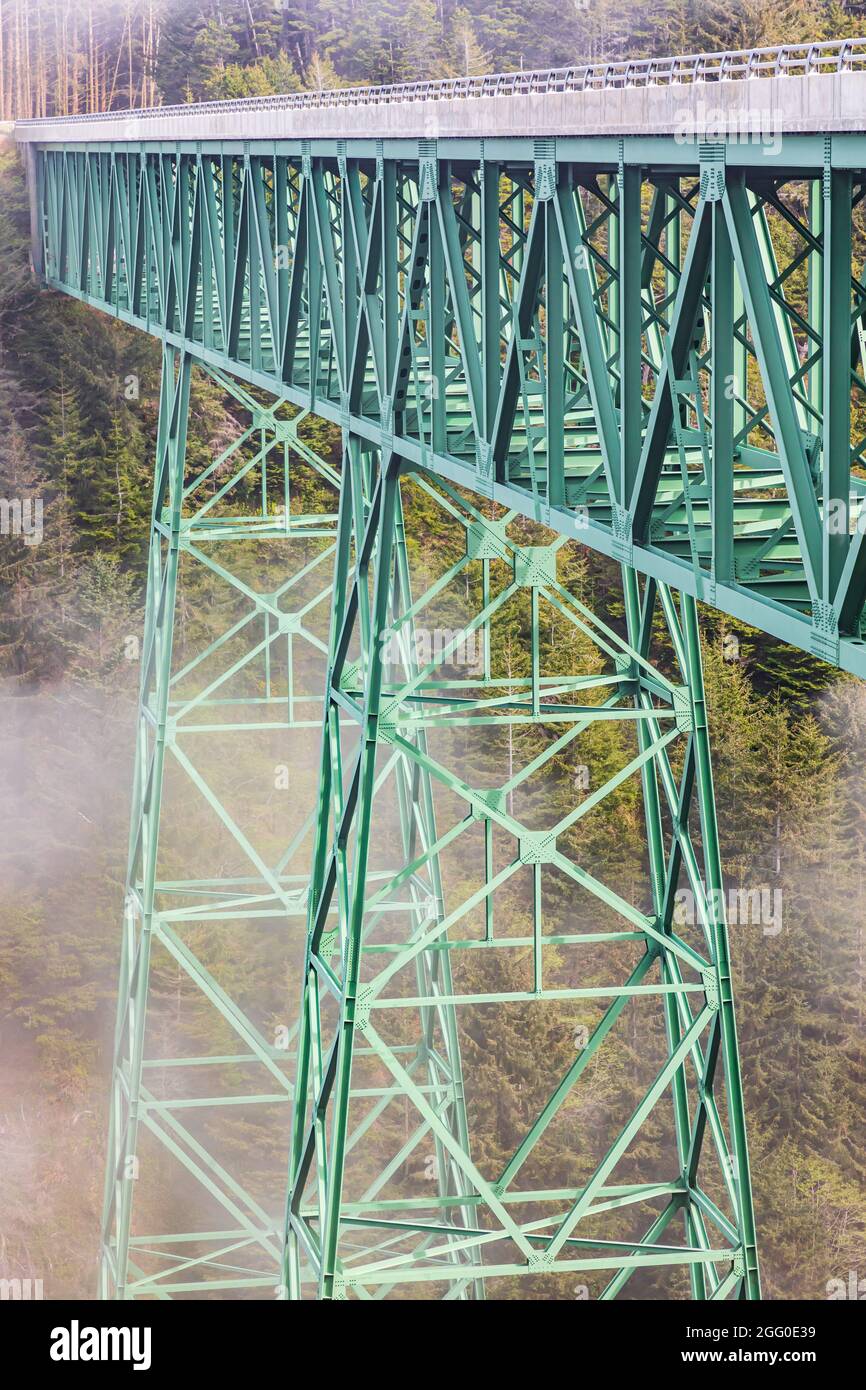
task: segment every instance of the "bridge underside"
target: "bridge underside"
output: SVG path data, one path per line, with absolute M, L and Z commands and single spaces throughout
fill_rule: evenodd
M 622 566 L 622 630 L 604 624 L 587 606 L 582 548 L 345 431 L 339 467 L 318 456 L 303 438 L 309 417 L 212 372 L 250 421 L 217 459 L 194 462 L 186 442 L 192 357 L 165 347 L 104 1221 L 103 1295 L 124 1298 L 227 1296 L 474 1298 L 504 1296 L 755 1298 L 758 1275 L 695 601 Z M 630 823 L 628 855 L 610 845 L 604 815 L 617 809 Z M 299 1015 L 286 1018 L 285 974 L 305 980 Z M 280 1206 L 290 1111 L 294 1114 L 286 1227 Z M 310 734 L 323 685 L 325 705 L 318 773 Z M 635 1082 L 631 1101 L 617 1100 L 613 1078 L 624 1065 Z M 189 615 L 206 592 L 211 619 L 190 631 Z M 611 1124 L 596 1122 L 600 1093 Z
M 802 135 L 767 142 L 654 138 L 324 141 L 38 147 L 34 172 L 40 264 L 45 281 L 163 339 L 164 372 L 106 1215 L 104 1290 L 126 1297 L 276 1286 L 286 1296 L 478 1298 L 502 1292 L 757 1298 L 759 1285 L 695 599 L 854 672 L 866 674 L 861 622 L 866 592 L 864 181 L 855 137 Z M 310 743 L 294 676 L 298 646 L 303 697 L 324 691 L 320 769 L 292 761 L 304 815 L 283 843 L 255 847 L 186 744 L 269 723 Z M 209 968 L 213 924 L 290 919 L 304 917 L 301 1013 L 278 1043 Z M 167 951 L 244 1049 L 174 1060 L 175 1074 L 223 1068 L 212 1090 L 147 1087 L 147 1068 L 164 1066 L 147 1025 L 153 950 Z M 209 1139 L 180 1113 L 291 1102 L 292 1132 L 286 1217 L 223 1160 L 232 1129 Z M 183 1233 L 139 1234 L 131 1219 L 141 1130 L 146 1128 L 231 1220 Z M 219 875 L 163 870 L 166 764 L 178 766 L 233 841 Z M 172 664 L 180 559 L 205 566 L 249 606 L 197 660 Z M 184 445 L 192 364 L 214 373 L 251 415 L 236 452 L 193 470 Z M 629 787 L 640 789 L 629 830 L 642 870 L 626 891 L 592 824 Z M 601 552 L 621 566 L 623 627 L 602 622 L 581 597 L 579 545 Z M 247 546 L 301 538 L 300 562 L 277 561 L 280 582 L 252 582 Z M 316 456 L 298 424 L 315 415 L 341 428 L 340 463 Z M 605 1080 L 629 1056 L 640 1101 L 619 1114 Z M 547 1080 L 522 1095 L 522 1049 L 549 1059 Z M 690 922 L 673 916 L 680 889 L 695 903 Z M 241 569 L 210 552 L 237 541 Z M 611 1125 L 591 1121 L 601 1094 Z
M 866 674 L 860 626 L 866 588 L 863 452 L 866 440 L 861 136 L 768 136 L 759 131 L 715 143 L 684 137 L 516 140 L 284 141 L 193 148 L 112 144 L 37 148 L 38 225 L 45 281 L 347 428 L 368 442 L 496 500 L 848 670 Z

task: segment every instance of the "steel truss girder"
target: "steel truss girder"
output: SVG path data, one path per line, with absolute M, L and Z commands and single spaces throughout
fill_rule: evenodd
M 771 145 L 739 136 L 699 145 L 688 138 L 292 141 L 182 145 L 39 146 L 36 171 L 45 281 L 162 337 L 169 344 L 351 428 L 359 438 L 503 503 L 734 616 L 860 675 L 866 674 L 859 624 L 866 594 L 862 470 L 866 440 L 852 439 L 866 382 L 866 293 L 858 275 L 863 158 L 855 136 L 783 136 Z M 811 286 L 805 311 L 796 276 L 805 268 Z
M 648 580 L 642 594 L 634 570 L 623 567 L 628 640 L 610 630 L 556 580 L 557 545 L 526 548 L 508 538 L 513 513 L 497 519 L 388 451 L 381 456 L 347 433 L 322 744 L 320 799 L 310 895 L 287 1215 L 285 1281 L 291 1297 L 302 1297 L 302 1260 L 308 1263 L 322 1298 L 475 1295 L 498 1280 L 606 1273 L 600 1296 L 614 1298 L 638 1270 L 686 1269 L 694 1298 L 759 1297 L 759 1279 L 695 601 Z M 587 999 L 605 1002 L 585 1048 L 556 1081 L 522 1138 L 496 1175 L 472 1161 L 472 1069 L 455 1082 L 458 1028 L 469 1010 L 496 1005 L 495 1021 L 517 1002 L 537 1008 Z M 580 1182 L 551 1186 L 521 1179 L 555 1121 L 561 1125 L 603 1045 L 636 1000 L 657 1002 L 664 1016 L 665 1044 L 641 1101 Z M 649 867 L 649 904 L 644 912 L 579 864 L 569 834 L 607 797 L 636 775 L 641 778 Z M 514 798 L 566 748 L 610 721 L 626 721 L 637 734 L 633 756 L 554 823 L 545 798 L 539 828 Z M 395 668 L 384 640 L 434 618 L 437 602 L 457 583 L 475 599 L 465 630 L 482 641 L 482 671 L 456 680 L 448 670 L 455 642 L 422 667 L 402 655 Z M 442 509 L 443 527 L 464 528 L 464 554 L 421 593 L 410 594 L 402 542 L 402 499 L 409 474 Z M 434 828 L 431 802 L 415 813 L 419 838 L 405 847 L 406 869 L 383 873 L 374 855 L 388 818 L 387 776 L 399 757 L 450 804 Z M 516 726 L 540 736 L 542 747 L 528 764 L 485 791 L 469 780 L 472 753 L 455 762 L 447 738 L 473 729 L 487 735 Z M 668 1092 L 673 1102 L 673 1124 L 663 1179 L 610 1181 Z M 463 864 L 484 862 L 480 881 L 440 896 L 430 885 L 431 914 L 399 896 L 412 876 L 425 875 L 435 850 L 448 870 L 461 843 Z M 530 601 L 531 625 L 524 677 L 501 671 L 492 655 L 497 624 L 521 594 Z M 565 930 L 551 905 L 549 875 L 556 871 L 618 923 L 616 930 Z M 540 614 L 545 608 L 590 647 L 595 660 L 586 669 L 544 670 Z M 525 987 L 466 989 L 465 962 L 484 950 L 524 962 Z M 417 1016 L 440 1087 L 433 1097 L 407 1062 L 398 1020 Z M 405 1158 L 432 1133 L 437 1145 L 435 1190 L 403 1172 Z M 694 896 L 700 930 L 692 941 L 674 923 L 675 897 L 682 877 Z M 531 879 L 529 932 L 508 929 L 517 904 L 507 896 L 519 874 Z M 674 677 L 664 674 L 650 657 L 659 612 L 674 653 Z M 597 980 L 610 944 L 637 946 L 637 958 Z M 599 1230 L 627 1208 L 639 1219 L 640 1234 Z M 402 1145 L 386 1122 L 390 1108 L 409 1108 Z M 579 954 L 558 980 L 556 952 L 568 946 Z M 484 851 L 468 846 L 481 828 Z

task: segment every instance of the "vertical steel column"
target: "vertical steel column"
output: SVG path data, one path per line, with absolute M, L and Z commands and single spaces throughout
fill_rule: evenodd
M 724 1065 L 731 1143 L 732 1179 L 736 1193 L 743 1258 L 741 1298 L 760 1299 L 760 1285 L 745 1114 L 735 1016 L 723 879 L 719 842 L 697 610 L 695 599 L 683 593 L 681 603 L 686 670 L 688 677 L 692 718 L 696 787 L 700 816 L 702 845 L 721 1027 L 721 1048 Z
M 161 800 L 162 795 L 178 569 L 191 361 L 167 345 L 163 351 L 155 484 L 154 489 L 136 755 L 112 1083 L 108 1157 L 103 1212 L 102 1296 L 126 1297 L 132 1200 L 137 1171 L 137 1144 L 140 1115 L 142 1070 Z
M 678 875 L 673 871 L 669 877 L 665 854 L 662 807 L 657 774 L 651 763 L 645 763 L 641 770 L 644 818 L 653 906 L 660 926 L 668 937 L 673 933 L 674 892 Z M 650 658 L 657 589 L 655 581 L 649 581 L 642 607 L 637 573 L 628 566 L 621 566 L 628 632 L 631 645 L 646 659 Z M 687 1172 L 691 1128 L 685 1058 L 672 1079 L 672 1097 L 678 1158 L 681 1171 Z M 663 1000 L 667 1046 L 672 1053 L 678 1049 L 683 1038 L 676 997 L 668 993 Z M 697 1244 L 705 1231 L 703 1219 L 691 1202 L 685 1205 L 685 1215 L 690 1242 Z M 689 1268 L 693 1298 L 702 1299 L 706 1296 L 704 1272 L 698 1263 Z M 651 732 L 644 721 L 637 726 L 641 751 L 646 752 L 651 744 Z M 664 954 L 661 958 L 664 981 L 674 985 L 678 977 Z M 640 696 L 636 695 L 636 704 L 640 706 Z
M 300 1298 L 308 1271 L 321 1299 L 343 1298 L 347 1277 L 338 1252 L 346 1224 L 344 1187 L 347 1156 L 404 1094 L 399 1086 L 352 1085 L 358 1059 L 366 1066 L 375 1055 L 358 1025 L 368 1012 L 361 970 L 364 942 L 391 910 L 408 919 L 410 939 L 443 916 L 443 894 L 424 731 L 412 742 L 417 764 L 396 747 L 384 767 L 378 765 L 383 719 L 394 719 L 394 696 L 382 692 L 395 682 L 394 658 L 387 645 L 396 641 L 401 649 L 397 666 L 403 679 L 419 680 L 413 623 L 404 621 L 412 606 L 399 485 L 401 463 L 394 454 L 377 466 L 355 438 L 347 436 L 335 570 L 327 692 L 323 719 L 317 828 L 311 882 L 286 1225 L 284 1284 L 290 1298 Z M 467 1146 L 468 1132 L 456 1023 L 449 999 L 453 986 L 448 955 L 421 952 L 413 962 L 418 1001 L 416 1038 L 402 1047 L 410 1073 L 426 1072 L 423 1086 L 454 1145 Z M 384 876 L 369 866 L 371 847 L 388 833 L 381 817 L 374 831 L 374 796 L 393 777 L 399 832 L 398 859 L 370 904 L 371 883 Z M 467 1186 L 440 1133 L 433 1129 L 434 1173 L 440 1202 L 448 1209 L 456 1203 L 468 1223 Z M 429 1132 L 426 1126 L 410 1133 L 396 1155 L 384 1148 L 371 1161 L 363 1208 L 376 1209 L 378 1195 Z M 480 1280 L 452 1279 L 453 1297 L 484 1296 Z M 459 1269 L 465 1258 L 455 1237 L 448 1235 L 449 1265 Z M 359 719 L 357 748 L 347 747 L 346 712 Z M 350 1123 L 350 1103 L 361 1106 L 375 1097 L 371 1111 Z M 339 1011 L 328 1047 L 328 1002 Z M 336 910 L 337 928 L 327 928 L 329 914 Z M 303 1205 L 305 1197 L 315 1205 L 315 1219 Z M 386 901 L 408 888 L 407 900 Z M 312 1195 L 305 1187 L 312 1173 L 315 1183 Z M 357 659 L 350 659 L 350 645 L 359 647 Z

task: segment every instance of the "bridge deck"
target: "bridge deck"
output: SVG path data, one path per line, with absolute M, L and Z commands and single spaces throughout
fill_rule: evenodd
M 503 74 L 244 99 L 67 118 L 18 122 L 16 132 L 21 141 L 72 143 L 213 140 L 449 138 L 578 135 L 674 134 L 722 125 L 725 132 L 856 132 L 866 129 L 866 39 L 850 40 L 711 54 L 584 65 L 546 71 Z

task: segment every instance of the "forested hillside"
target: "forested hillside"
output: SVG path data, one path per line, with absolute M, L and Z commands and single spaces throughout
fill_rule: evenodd
M 44 1277 L 48 1298 L 92 1293 L 127 826 L 133 708 L 138 676 L 134 637 L 139 634 L 158 390 L 159 346 L 63 296 L 38 292 L 29 277 L 24 189 L 16 151 L 0 145 L 0 497 L 41 496 L 45 537 L 38 546 L 5 535 L 0 546 L 0 675 L 2 682 L 3 875 L 0 884 L 0 1154 L 6 1185 L 0 1276 Z M 769 1297 L 825 1298 L 829 1280 L 866 1272 L 866 883 L 866 782 L 863 772 L 866 688 L 717 615 L 705 614 L 706 662 L 725 864 L 730 885 L 781 893 L 781 922 L 735 926 L 732 945 L 764 1279 Z M 255 0 L 0 0 L 0 118 L 553 64 L 588 58 L 695 50 L 854 34 L 866 27 L 860 6 L 802 0 L 597 0 L 589 4 L 476 0 L 303 0 L 282 5 Z M 477 1123 L 495 1125 L 506 1146 L 509 1124 L 539 1085 L 540 1065 L 518 1021 L 501 1042 L 501 1060 L 519 1060 L 523 1098 L 501 1095 L 496 1067 L 477 1039 L 465 1042 L 484 1083 L 476 1086 Z M 210 383 L 195 379 L 192 447 L 213 458 L 234 429 L 231 407 Z M 621 829 L 637 811 L 637 786 L 613 799 L 594 848 L 626 886 L 637 871 Z M 568 574 L 617 620 L 613 572 L 574 549 Z M 627 1112 L 639 1038 L 618 1054 L 622 1072 L 598 1078 L 599 1103 Z M 181 657 L 187 626 L 208 622 L 208 594 L 182 611 Z M 177 1026 L 193 1027 L 178 981 L 165 977 L 164 995 L 177 991 Z M 417 535 L 434 521 L 418 498 L 411 521 Z M 324 428 L 315 442 L 324 453 L 334 445 Z M 298 983 L 270 980 L 274 996 Z
M 365 84 L 550 66 L 578 61 L 725 49 L 857 35 L 862 27 L 864 4 L 850 0 L 568 0 L 462 0 L 233 0 L 4 0 L 0 8 L 0 119 L 126 107 L 346 84 Z

